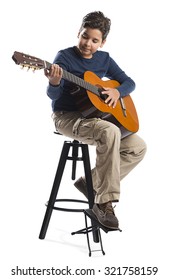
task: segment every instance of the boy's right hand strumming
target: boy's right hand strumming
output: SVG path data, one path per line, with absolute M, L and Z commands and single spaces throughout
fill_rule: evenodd
M 49 83 L 54 86 L 55 86 L 59 85 L 62 78 L 63 72 L 62 68 L 58 65 L 56 64 L 52 64 L 50 68 L 50 70 L 45 69 L 44 71 L 45 75 L 49 80 Z

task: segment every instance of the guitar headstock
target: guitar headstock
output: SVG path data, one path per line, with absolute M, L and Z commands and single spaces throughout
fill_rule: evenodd
M 15 51 L 12 57 L 12 58 L 16 64 L 20 65 L 29 69 L 37 70 L 44 69 L 48 69 L 50 68 L 50 64 L 47 62 L 36 57 L 26 54 Z

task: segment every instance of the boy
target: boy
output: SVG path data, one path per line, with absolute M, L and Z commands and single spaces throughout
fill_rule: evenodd
M 47 90 L 47 94 L 52 100 L 53 119 L 57 130 L 64 135 L 91 145 L 96 145 L 96 165 L 92 172 L 92 177 L 95 196 L 95 202 L 92 210 L 101 224 L 109 228 L 118 228 L 119 223 L 112 206 L 112 202 L 118 202 L 120 195 L 120 180 L 124 178 L 144 157 L 146 150 L 146 145 L 142 139 L 134 133 L 122 139 L 120 130 L 116 125 L 100 118 L 84 118 L 78 110 L 74 97 L 71 93 L 77 89 L 76 85 L 67 81 L 62 79 L 63 69 L 79 77 L 83 76 L 84 72 L 88 70 L 93 72 L 101 78 L 106 77 L 112 80 L 117 80 L 120 84 L 117 88 L 104 88 L 102 94 L 106 96 L 105 103 L 114 108 L 119 98 L 127 95 L 135 89 L 135 84 L 133 80 L 125 74 L 107 52 L 97 50 L 104 46 L 108 34 L 110 30 L 111 21 L 102 12 L 98 11 L 87 14 L 83 19 L 78 35 L 78 41 L 77 45 L 58 52 L 49 71 L 45 70 L 45 74 L 49 80 L 49 84 Z M 74 185 L 79 190 L 87 196 L 86 185 L 85 178 L 81 177 Z

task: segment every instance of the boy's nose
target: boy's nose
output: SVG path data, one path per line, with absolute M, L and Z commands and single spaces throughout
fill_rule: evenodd
M 91 40 L 86 40 L 86 42 L 85 42 L 87 46 L 89 46 L 91 42 L 89 41 Z

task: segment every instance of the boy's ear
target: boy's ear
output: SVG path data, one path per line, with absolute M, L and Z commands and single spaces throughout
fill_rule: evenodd
M 106 41 L 106 39 L 102 41 L 100 48 L 102 48 L 104 45 Z

